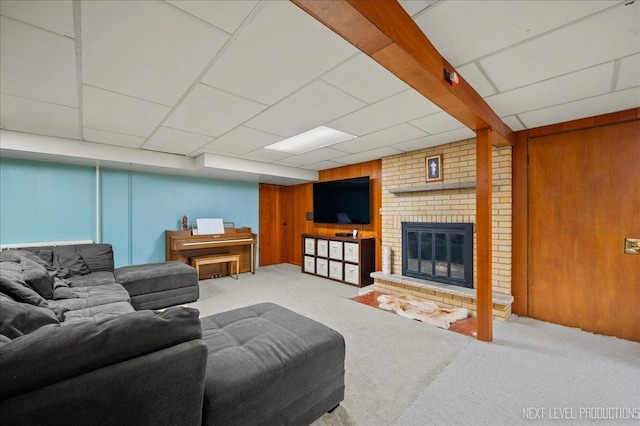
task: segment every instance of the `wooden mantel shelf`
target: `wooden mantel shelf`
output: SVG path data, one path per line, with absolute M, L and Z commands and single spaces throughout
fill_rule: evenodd
M 400 188 L 393 188 L 388 191 L 393 194 L 406 193 L 418 192 L 441 191 L 446 190 L 469 189 L 475 189 L 476 185 L 475 181 L 471 182 L 465 182 L 446 184 L 432 184 L 418 187 Z

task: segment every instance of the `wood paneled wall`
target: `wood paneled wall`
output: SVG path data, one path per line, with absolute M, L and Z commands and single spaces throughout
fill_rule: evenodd
M 637 307 L 640 302 L 640 256 L 625 254 L 623 248 L 624 238 L 640 236 L 640 185 L 640 168 L 636 165 L 640 154 L 640 108 L 523 131 L 517 134 L 513 157 L 514 182 L 513 229 L 513 313 L 640 342 L 640 315 Z
M 281 263 L 302 264 L 301 247 L 301 235 L 305 233 L 333 235 L 337 232 L 350 232 L 354 225 L 315 224 L 312 219 L 307 219 L 307 213 L 313 212 L 313 183 L 287 186 L 260 184 L 260 266 Z M 381 159 L 368 162 L 320 171 L 318 180 L 326 181 L 364 176 L 369 176 L 371 181 L 371 224 L 357 226 L 361 236 L 376 238 L 376 270 L 381 270 L 381 219 L 380 212 L 382 195 L 381 190 Z

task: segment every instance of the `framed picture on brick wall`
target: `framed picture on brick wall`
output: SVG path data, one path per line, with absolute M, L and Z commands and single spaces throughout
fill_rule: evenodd
M 426 157 L 426 164 L 425 162 L 426 170 L 426 182 L 434 181 L 438 181 L 443 180 L 442 158 L 441 154 L 437 155 Z

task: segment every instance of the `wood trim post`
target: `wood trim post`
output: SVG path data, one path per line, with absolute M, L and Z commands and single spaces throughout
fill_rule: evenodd
M 528 236 L 529 232 L 528 225 L 528 130 L 516 132 L 516 143 L 513 148 L 512 155 L 512 180 L 513 184 L 512 191 L 512 290 L 514 300 L 512 307 L 512 313 L 523 316 L 529 316 L 528 309 Z
M 492 219 L 492 130 L 487 128 L 476 131 L 476 205 L 477 277 L 476 285 L 477 321 L 477 339 L 488 342 L 492 342 Z

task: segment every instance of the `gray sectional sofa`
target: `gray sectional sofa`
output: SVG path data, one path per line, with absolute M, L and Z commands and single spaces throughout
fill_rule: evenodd
M 197 298 L 197 275 L 192 267 L 176 262 L 167 262 L 114 269 L 112 247 L 107 244 L 0 251 L 0 418 L 3 424 L 40 425 L 221 425 L 306 425 L 337 406 L 344 399 L 344 369 L 345 343 L 341 335 L 328 327 L 275 304 L 265 303 L 200 318 L 197 310 L 185 307 L 169 307 L 160 312 L 151 310 Z

